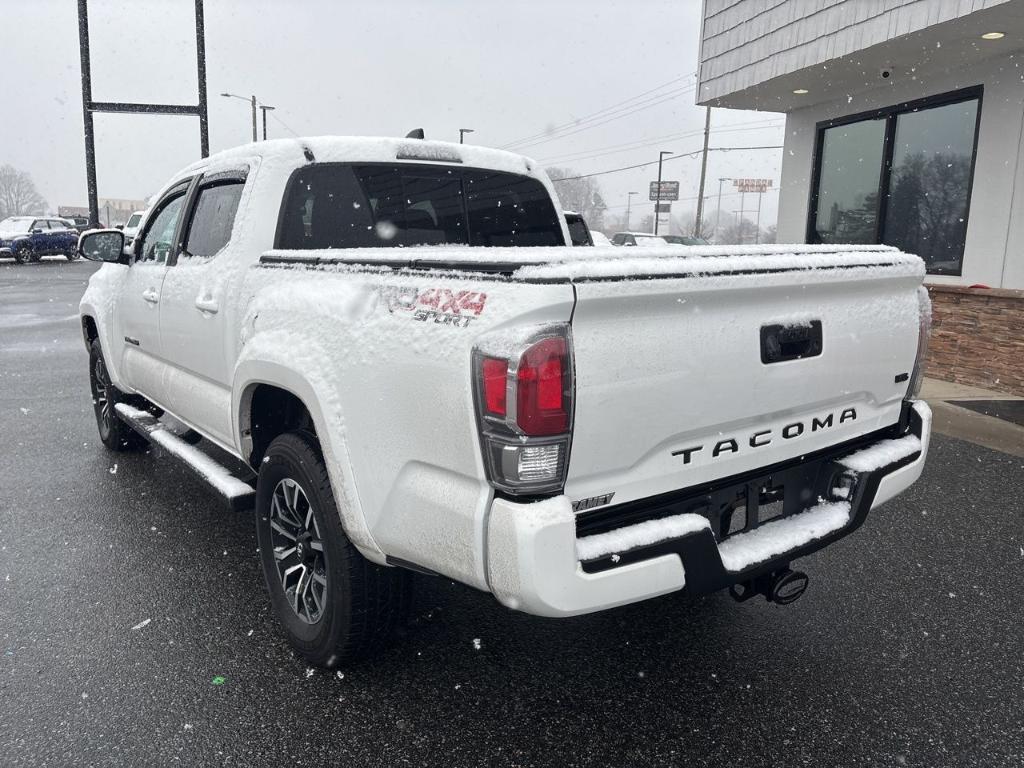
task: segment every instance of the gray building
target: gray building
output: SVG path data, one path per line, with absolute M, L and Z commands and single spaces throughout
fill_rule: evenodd
M 921 256 L 927 264 L 936 317 L 930 373 L 954 380 L 1024 392 L 1024 0 L 704 0 L 698 102 L 715 107 L 767 110 L 786 113 L 778 224 L 778 242 L 888 243 Z

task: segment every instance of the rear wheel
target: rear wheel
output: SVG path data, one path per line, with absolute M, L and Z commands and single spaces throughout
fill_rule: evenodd
M 145 441 L 117 416 L 115 407 L 118 402 L 129 402 L 129 398 L 111 383 L 109 377 L 98 338 L 90 343 L 90 385 L 96 419 L 101 441 L 108 448 L 115 451 L 135 450 L 145 445 Z
M 256 521 L 261 560 L 273 607 L 291 645 L 310 663 L 328 667 L 349 662 L 385 644 L 406 617 L 411 591 L 409 574 L 398 569 L 378 566 L 365 559 L 348 539 L 343 530 L 321 452 L 314 436 L 308 432 L 292 432 L 279 436 L 270 444 L 260 468 L 256 492 Z
M 76 247 L 64 250 L 64 257 L 69 261 L 74 261 L 78 259 L 80 255 Z
M 14 259 L 17 264 L 22 265 L 26 264 L 31 260 L 33 255 L 31 247 L 26 245 L 24 245 L 15 247 L 13 254 Z

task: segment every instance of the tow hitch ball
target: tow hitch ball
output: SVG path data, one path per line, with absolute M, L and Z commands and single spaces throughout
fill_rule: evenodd
M 794 602 L 802 596 L 808 586 L 809 578 L 806 573 L 799 571 L 794 571 L 787 567 L 783 567 L 771 573 L 759 576 L 749 581 L 732 585 L 729 590 L 732 597 L 740 603 L 760 594 L 764 596 L 767 601 L 783 605 L 787 605 Z

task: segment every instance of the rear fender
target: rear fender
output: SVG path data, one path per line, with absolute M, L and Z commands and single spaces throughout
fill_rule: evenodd
M 365 556 L 378 563 L 384 563 L 384 555 L 371 536 L 363 515 L 351 468 L 351 463 L 343 433 L 344 422 L 337 396 L 327 377 L 315 372 L 297 371 L 287 351 L 301 348 L 305 359 L 327 359 L 316 343 L 307 337 L 283 331 L 268 331 L 251 338 L 243 349 L 234 371 L 232 399 L 233 425 L 237 450 L 241 456 L 248 457 L 252 451 L 249 411 L 253 392 L 259 384 L 271 385 L 287 391 L 303 402 L 311 417 L 319 439 L 344 530 L 349 538 Z

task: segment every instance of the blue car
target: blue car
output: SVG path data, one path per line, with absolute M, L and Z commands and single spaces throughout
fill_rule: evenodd
M 77 245 L 79 234 L 72 223 L 56 217 L 37 217 L 15 216 L 0 221 L 0 256 L 12 256 L 17 263 L 22 264 L 39 261 L 44 255 L 63 255 L 70 261 L 78 258 Z

